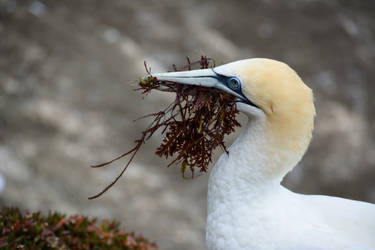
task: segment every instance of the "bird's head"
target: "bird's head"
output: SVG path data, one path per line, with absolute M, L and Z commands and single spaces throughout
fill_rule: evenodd
M 209 69 L 154 74 L 159 80 L 175 82 L 182 84 L 194 85 L 198 85 L 210 88 L 215 88 L 231 94 L 237 97 L 237 108 L 251 119 L 260 120 L 264 121 L 265 135 L 276 151 L 282 149 L 288 153 L 293 152 L 297 155 L 298 160 L 302 157 L 310 141 L 314 121 L 315 111 L 312 92 L 310 88 L 306 86 L 294 70 L 284 63 L 269 59 L 255 58 L 237 61 Z

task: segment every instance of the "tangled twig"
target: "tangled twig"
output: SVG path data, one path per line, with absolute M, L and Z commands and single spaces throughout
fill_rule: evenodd
M 106 166 L 128 155 L 132 155 L 115 180 L 99 193 L 89 198 L 92 199 L 99 197 L 114 185 L 123 174 L 132 161 L 144 142 L 150 139 L 157 130 L 161 129 L 161 133 L 163 137 L 161 145 L 156 150 L 156 155 L 166 158 L 176 156 L 167 166 L 180 164 L 183 178 L 185 176 L 185 172 L 188 167 L 192 173 L 192 177 L 194 177 L 194 169 L 197 168 L 201 172 L 206 172 L 209 164 L 211 163 L 214 149 L 220 146 L 224 151 L 228 153 L 227 149 L 224 143 L 224 136 L 234 132 L 235 128 L 241 125 L 235 118 L 239 112 L 236 108 L 235 102 L 235 98 L 231 95 L 215 89 L 198 86 L 184 85 L 172 82 L 162 82 L 152 75 L 149 67 L 144 63 L 146 71 L 149 75 L 147 79 L 140 80 L 138 89 L 144 94 L 148 94 L 155 89 L 170 92 L 174 92 L 176 95 L 175 99 L 167 108 L 162 111 L 147 115 L 140 118 L 153 117 L 153 120 L 148 128 L 142 132 L 141 138 L 135 141 L 135 146 L 129 151 L 117 157 L 110 161 L 90 167 L 97 168 Z M 191 70 L 193 66 L 200 65 L 201 70 L 214 66 L 214 62 L 212 59 L 202 56 L 200 60 L 192 62 L 187 57 L 188 65 L 177 70 L 175 65 L 174 67 L 175 71 L 187 70 Z

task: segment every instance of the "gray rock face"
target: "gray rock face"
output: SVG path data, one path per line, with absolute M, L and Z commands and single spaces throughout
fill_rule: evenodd
M 0 206 L 17 205 L 24 209 L 57 210 L 66 213 L 79 213 L 119 219 L 128 230 L 135 230 L 156 241 L 164 249 L 204 249 L 205 202 L 207 175 L 191 180 L 183 180 L 178 168 L 165 169 L 167 162 L 156 157 L 153 153 L 161 138 L 155 138 L 144 147 L 119 183 L 98 200 L 88 201 L 87 197 L 99 191 L 118 174 L 124 161 L 100 170 L 89 169 L 88 165 L 102 162 L 130 149 L 148 122 L 144 120 L 133 123 L 134 118 L 159 110 L 171 100 L 169 94 L 155 93 L 143 100 L 133 90 L 139 77 L 144 75 L 143 60 L 147 61 L 153 72 L 164 71 L 173 63 L 184 64 L 185 56 L 196 57 L 203 53 L 216 58 L 217 64 L 250 57 L 267 57 L 285 61 L 293 67 L 315 92 L 317 111 L 316 129 L 311 147 L 302 162 L 285 180 L 285 185 L 298 192 L 319 193 L 375 202 L 375 103 L 374 99 L 375 63 L 375 5 L 373 1 L 276 1 L 272 0 L 254 1 L 124 1 L 74 0 L 58 1 L 30 1 L 0 0 Z

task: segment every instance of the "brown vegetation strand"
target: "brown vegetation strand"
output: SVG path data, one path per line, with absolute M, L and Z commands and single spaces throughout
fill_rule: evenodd
M 198 86 L 187 85 L 171 82 L 162 82 L 152 75 L 145 62 L 144 64 L 149 77 L 144 80 L 140 80 L 139 85 L 141 87 L 135 90 L 141 90 L 143 94 L 148 95 L 153 89 L 169 92 L 174 92 L 176 95 L 175 99 L 167 108 L 162 111 L 144 116 L 140 118 L 153 117 L 153 120 L 148 128 L 142 132 L 142 137 L 134 142 L 137 144 L 129 151 L 117 157 L 110 161 L 90 167 L 97 168 L 106 166 L 128 155 L 132 155 L 115 180 L 99 193 L 88 199 L 94 199 L 100 196 L 113 186 L 123 174 L 132 161 L 144 142 L 151 138 L 156 131 L 160 129 L 163 137 L 161 144 L 156 150 L 156 155 L 166 158 L 176 156 L 168 165 L 180 164 L 183 178 L 186 170 L 188 166 L 194 178 L 194 169 L 197 168 L 201 172 L 206 172 L 209 164 L 212 162 L 213 152 L 219 145 L 227 154 L 228 152 L 224 142 L 224 137 L 234 131 L 241 124 L 235 119 L 239 112 L 236 108 L 235 103 L 235 98 L 231 95 L 215 89 Z M 178 71 L 187 70 L 191 70 L 193 66 L 199 65 L 201 69 L 205 69 L 215 65 L 212 59 L 202 56 L 200 60 L 192 62 L 187 57 L 188 65 L 177 70 L 175 64 L 173 68 Z

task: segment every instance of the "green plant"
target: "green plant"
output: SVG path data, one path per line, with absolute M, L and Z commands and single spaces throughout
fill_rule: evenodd
M 138 250 L 149 250 L 158 249 L 157 245 L 148 241 L 142 236 L 136 236 L 133 232 L 129 233 L 119 229 L 119 223 L 115 221 L 104 220 L 99 223 L 96 218 L 90 218 L 80 215 L 66 216 L 62 214 L 54 212 L 44 216 L 39 212 L 29 213 L 22 214 L 18 208 L 3 208 L 0 213 L 0 249 L 115 249 Z

